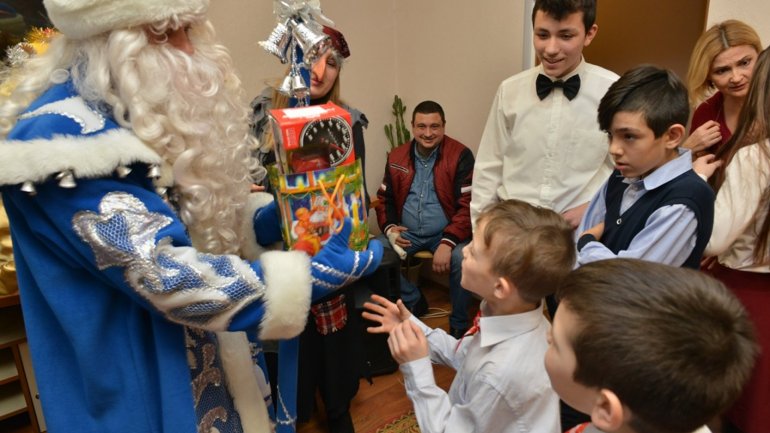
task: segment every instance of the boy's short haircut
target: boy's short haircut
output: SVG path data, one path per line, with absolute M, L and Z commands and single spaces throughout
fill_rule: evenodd
M 538 302 L 544 297 L 553 293 L 571 271 L 575 261 L 575 248 L 572 228 L 560 215 L 549 209 L 534 206 L 522 201 L 512 199 L 494 203 L 485 208 L 478 218 L 477 224 L 486 223 L 482 241 L 491 252 L 492 260 L 492 271 L 497 275 L 505 278 L 515 284 L 521 297 L 528 302 Z
M 532 12 L 532 21 L 534 26 L 535 17 L 538 10 L 558 21 L 562 21 L 567 16 L 577 12 L 583 12 L 583 21 L 586 34 L 595 23 L 596 15 L 596 0 L 536 0 Z
M 601 130 L 610 131 L 614 115 L 621 112 L 641 113 L 645 119 L 648 126 L 657 139 L 672 126 L 676 124 L 686 125 L 689 117 L 689 109 L 687 88 L 674 72 L 664 69 L 649 65 L 642 65 L 628 71 L 612 84 L 601 100 L 598 109 L 598 119 Z
M 413 124 L 417 113 L 423 114 L 427 114 L 438 113 L 443 123 L 445 123 L 445 118 L 444 111 L 440 104 L 431 100 L 427 100 L 420 103 L 414 108 L 412 116 L 412 124 Z
M 741 303 L 718 281 L 698 271 L 633 259 L 611 259 L 591 263 L 573 271 L 557 292 L 558 299 L 576 316 L 578 324 L 571 332 L 570 340 L 576 357 L 575 381 L 589 387 L 612 390 L 633 415 L 628 425 L 637 433 L 677 433 L 692 432 L 723 412 L 737 398 L 750 374 L 757 349 L 752 325 Z

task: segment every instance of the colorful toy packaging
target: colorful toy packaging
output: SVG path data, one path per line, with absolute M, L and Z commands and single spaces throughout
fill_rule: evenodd
M 369 238 L 361 162 L 355 159 L 349 113 L 333 103 L 320 105 L 269 111 L 276 139 L 276 164 L 268 168 L 270 182 L 276 195 L 276 200 L 281 212 L 283 236 L 287 248 L 305 251 L 314 256 L 334 232 L 339 230 L 345 217 L 351 218 L 353 227 L 349 243 L 352 249 L 362 250 L 366 248 Z

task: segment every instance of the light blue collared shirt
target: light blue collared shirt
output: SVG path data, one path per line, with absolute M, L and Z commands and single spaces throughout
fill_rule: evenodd
M 415 175 L 402 210 L 402 225 L 409 229 L 410 234 L 423 238 L 433 236 L 442 232 L 449 222 L 446 217 L 440 203 L 435 189 L 433 169 L 437 159 L 439 147 L 435 148 L 428 156 L 423 157 L 413 144 Z
M 577 266 L 604 259 L 617 258 L 634 258 L 676 266 L 681 266 L 691 254 L 697 239 L 697 220 L 694 212 L 683 203 L 660 207 L 650 215 L 645 226 L 632 240 L 627 249 L 615 254 L 599 241 L 589 242 L 578 253 Z M 643 179 L 635 178 L 627 178 L 622 181 L 629 185 L 623 193 L 620 210 L 621 214 L 627 210 L 648 192 L 663 185 L 692 168 L 691 151 L 680 148 L 678 157 L 660 167 Z M 606 210 L 606 194 L 608 179 L 592 199 L 576 232 L 576 239 L 586 230 L 604 221 Z

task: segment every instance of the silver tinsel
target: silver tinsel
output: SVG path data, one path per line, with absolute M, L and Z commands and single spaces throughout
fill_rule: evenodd
M 7 62 L 9 66 L 13 67 L 17 66 L 26 60 L 31 56 L 22 46 L 23 42 L 15 45 L 7 47 L 6 50 L 6 54 Z
M 333 27 L 333 22 L 323 15 L 319 0 L 274 0 L 274 14 L 278 21 L 267 40 L 259 42 L 260 46 L 269 53 L 275 56 L 283 63 L 290 63 L 289 72 L 278 90 L 290 97 L 297 98 L 299 106 L 305 105 L 308 93 L 309 83 L 305 83 L 301 73 L 302 70 L 306 70 L 329 48 L 329 38 L 323 31 L 323 25 L 320 21 Z M 302 51 L 302 61 L 298 60 L 297 49 Z

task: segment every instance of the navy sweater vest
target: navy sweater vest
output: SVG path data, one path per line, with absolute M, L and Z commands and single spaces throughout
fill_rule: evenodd
M 683 204 L 694 212 L 697 223 L 695 247 L 682 266 L 698 269 L 703 252 L 710 238 L 713 226 L 715 196 L 713 190 L 692 169 L 654 189 L 647 192 L 620 216 L 620 209 L 623 193 L 628 186 L 618 171 L 614 171 L 609 180 L 607 187 L 605 224 L 601 242 L 614 253 L 627 249 L 633 239 L 645 226 L 649 217 L 659 208 L 670 205 Z

